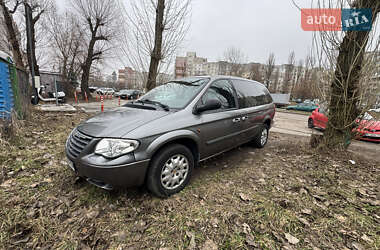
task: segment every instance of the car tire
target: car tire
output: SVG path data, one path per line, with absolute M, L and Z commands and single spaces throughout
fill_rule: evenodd
M 153 157 L 148 173 L 146 183 L 148 190 L 158 197 L 165 198 L 181 191 L 187 185 L 190 180 L 194 166 L 194 157 L 191 151 L 183 145 L 179 144 L 173 144 L 163 148 Z
M 309 118 L 308 123 L 308 128 L 314 128 L 314 123 L 312 118 Z
M 256 137 L 252 140 L 254 146 L 258 148 L 263 148 L 267 143 L 269 135 L 269 127 L 265 124 L 261 127 L 260 131 Z

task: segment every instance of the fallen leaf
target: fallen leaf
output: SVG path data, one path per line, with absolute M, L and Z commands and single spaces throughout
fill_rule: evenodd
M 217 218 L 213 218 L 211 221 L 212 226 L 216 228 L 218 227 L 218 224 L 219 222 Z
M 366 189 L 362 188 L 359 188 L 358 191 L 360 195 L 364 196 L 368 196 Z
M 298 218 L 298 220 L 306 226 L 310 227 L 310 225 L 308 221 L 306 219 L 302 218 Z
M 373 206 L 380 206 L 380 200 L 375 200 L 366 199 L 362 200 L 362 201 Z
M 371 239 L 365 234 L 362 234 L 364 235 L 360 238 L 363 240 L 369 243 L 373 243 L 374 241 Z
M 26 238 L 19 240 L 15 242 L 12 243 L 15 245 L 22 243 L 27 243 L 29 241 L 30 237 L 26 237 Z
M 346 217 L 345 217 L 341 215 L 337 214 L 338 215 L 333 216 L 341 222 L 345 222 L 346 221 Z
M 45 177 L 44 182 L 49 183 L 53 182 L 52 181 L 52 179 L 50 178 L 46 178 Z
M 323 197 L 318 195 L 312 195 L 315 199 L 322 202 L 326 201 L 326 198 Z
M 305 188 L 301 188 L 299 191 L 299 192 L 302 196 L 303 194 L 307 195 L 308 193 L 308 192 Z
M 313 212 L 309 209 L 305 209 L 301 210 L 302 213 L 307 215 L 311 215 L 312 213 Z
M 250 246 L 254 247 L 258 247 L 258 245 L 255 241 L 255 239 L 253 235 L 249 234 L 248 236 L 247 234 L 246 241 L 247 245 Z
M 299 243 L 299 239 L 298 239 L 290 234 L 289 233 L 285 233 L 285 237 L 289 243 L 294 245 L 298 243 Z
M 12 186 L 13 182 L 13 180 L 8 180 L 4 182 L 0 185 L 0 187 L 4 188 L 8 188 Z
M 359 250 L 363 250 L 364 248 L 360 243 L 354 242 L 352 245 L 354 249 Z
M 34 183 L 30 185 L 31 188 L 35 188 L 40 184 L 38 183 Z
M 111 236 L 114 237 L 118 239 L 120 241 L 124 241 L 126 239 L 127 235 L 125 232 L 126 231 L 120 231 L 116 233 Z
M 97 210 L 93 210 L 89 212 L 86 214 L 86 216 L 88 219 L 95 218 L 98 216 L 100 212 Z
M 208 239 L 208 241 L 207 239 L 201 249 L 204 250 L 218 250 L 218 247 L 212 240 Z
M 193 232 L 187 231 L 186 230 L 186 234 L 187 236 L 190 240 L 188 248 L 191 249 L 195 249 L 196 247 L 195 236 Z
M 148 227 L 147 223 L 144 221 L 140 221 L 136 223 L 135 224 L 135 230 L 140 232 L 144 232 Z
M 239 196 L 241 200 L 246 201 L 250 201 L 251 200 L 249 196 L 243 193 L 240 193 Z
M 246 233 L 244 234 L 249 235 L 251 233 L 251 229 L 249 225 L 245 223 L 242 224 L 243 228 L 243 233 Z

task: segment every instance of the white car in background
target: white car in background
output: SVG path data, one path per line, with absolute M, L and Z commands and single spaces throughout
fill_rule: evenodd
M 102 95 L 113 95 L 115 94 L 115 90 L 112 88 L 98 88 L 96 91 L 97 94 Z

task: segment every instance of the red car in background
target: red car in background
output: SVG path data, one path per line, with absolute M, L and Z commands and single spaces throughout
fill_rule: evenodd
M 357 119 L 357 123 L 359 123 L 358 127 L 353 130 L 357 135 L 357 139 L 376 142 L 380 142 L 380 121 L 375 121 L 373 117 L 370 114 L 366 113 L 363 117 L 361 121 Z M 308 128 L 314 128 L 325 129 L 327 125 L 328 120 L 327 113 L 326 109 L 319 107 L 313 111 L 308 120 Z

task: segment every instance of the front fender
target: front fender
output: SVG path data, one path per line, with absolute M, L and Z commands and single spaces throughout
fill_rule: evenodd
M 199 150 L 201 143 L 200 139 L 197 134 L 190 130 L 176 130 L 164 134 L 158 137 L 153 141 L 149 144 L 149 145 L 145 150 L 135 154 L 136 160 L 149 159 L 151 159 L 156 152 L 165 145 L 169 144 L 171 142 L 181 139 L 190 139 L 195 142 Z

